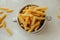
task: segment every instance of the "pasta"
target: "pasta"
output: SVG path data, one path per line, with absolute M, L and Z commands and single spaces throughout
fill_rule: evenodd
M 0 18 L 0 23 L 3 21 L 6 16 L 6 14 L 2 14 L 4 15 Z
M 14 11 L 7 8 L 0 8 L 0 10 L 3 10 L 7 12 L 8 13 L 12 13 L 10 12 Z
M 7 14 L 4 14 L 3 13 L 2 11 L 0 13 L 1 14 L 3 14 L 1 17 L 0 18 L 0 28 L 4 28 L 10 36 L 11 34 L 12 36 L 12 33 L 8 27 L 6 27 L 6 24 L 4 19 L 6 18 Z M 5 8 L 0 8 L 0 10 L 4 10 L 5 11 L 8 13 L 12 12 L 14 10 L 12 10 Z
M 5 30 L 6 30 L 9 35 L 12 35 L 12 33 L 8 27 L 7 28 L 5 22 L 3 22 L 3 26 Z
M 3 14 L 3 12 L 0 12 L 0 14 Z

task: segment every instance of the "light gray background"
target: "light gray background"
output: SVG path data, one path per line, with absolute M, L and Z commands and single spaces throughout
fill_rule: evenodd
M 27 1 L 21 0 L 0 0 L 0 7 L 4 7 L 14 10 L 12 13 L 7 13 L 7 16 L 5 20 L 7 25 L 7 27 L 9 27 L 13 34 L 12 36 L 9 36 L 3 27 L 2 29 L 1 27 L 0 32 L 0 40 L 60 40 L 60 23 L 59 19 L 57 19 L 56 15 L 58 11 L 58 7 L 60 7 L 60 0 L 25 0 Z M 14 17 L 17 17 L 17 15 L 19 11 L 22 7 L 26 5 L 27 4 L 34 4 L 38 5 L 42 7 L 43 6 L 47 6 L 48 7 L 47 14 L 48 16 L 52 16 L 52 20 L 51 21 L 46 23 L 46 27 L 41 33 L 35 34 L 27 33 L 24 31 L 23 31 L 20 29 L 19 28 L 17 24 L 17 23 L 12 22 Z M 6 12 L 5 11 L 5 13 L 6 13 Z M 7 20 L 7 21 L 6 22 L 6 20 Z

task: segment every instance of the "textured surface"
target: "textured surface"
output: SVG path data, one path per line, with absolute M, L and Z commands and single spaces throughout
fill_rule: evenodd
M 8 35 L 7 32 L 4 30 L 4 28 L 2 28 L 0 29 L 0 40 L 60 40 L 60 21 L 56 18 L 57 11 L 59 6 L 60 6 L 59 4 L 60 4 L 60 1 L 59 0 L 27 0 L 27 1 L 24 1 L 24 0 L 0 0 L 0 7 L 6 7 L 15 10 L 12 13 L 9 14 L 7 14 L 8 15 L 5 20 L 7 24 L 7 27 L 9 27 L 13 33 L 13 35 L 11 36 Z M 36 4 L 42 7 L 42 6 L 47 6 L 48 7 L 47 14 L 48 16 L 52 16 L 53 17 L 52 20 L 50 22 L 49 21 L 46 23 L 46 28 L 41 33 L 38 33 L 38 34 L 31 34 L 31 33 L 27 33 L 24 31 L 22 29 L 18 27 L 17 23 L 12 22 L 12 21 L 14 17 L 17 17 L 17 15 L 18 13 L 23 6 L 25 6 L 26 4 Z M 7 21 L 6 21 L 7 20 Z

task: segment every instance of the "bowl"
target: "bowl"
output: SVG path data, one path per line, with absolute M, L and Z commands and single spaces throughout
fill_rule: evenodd
M 39 32 L 44 28 L 47 21 L 51 21 L 51 18 L 53 17 L 49 16 L 46 15 L 45 18 L 45 20 L 42 20 L 40 24 L 41 26 L 37 29 L 39 30 L 34 31 L 34 30 L 30 33 L 38 33 Z M 24 10 L 26 6 L 27 7 L 33 6 L 40 7 L 38 5 L 30 4 L 29 4 L 25 6 L 18 12 L 21 13 L 22 13 L 22 10 Z M 14 22 L 17 22 L 18 26 L 24 30 L 25 29 L 21 27 L 18 16 L 16 17 L 18 18 L 15 18 Z M 26 30 L 26 32 L 27 32 L 27 31 Z

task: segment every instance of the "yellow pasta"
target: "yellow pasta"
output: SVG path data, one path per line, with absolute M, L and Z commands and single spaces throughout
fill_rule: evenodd
M 0 28 L 4 27 L 3 26 L 3 24 L 0 24 Z
M 9 10 L 6 8 L 0 8 L 0 10 Z
M 35 28 L 34 30 L 36 31 L 40 26 L 40 24 L 38 24 Z M 38 21 L 41 22 L 41 21 L 42 20 Z
M 33 6 L 29 7 L 29 9 L 35 9 L 36 7 L 37 6 Z
M 12 13 L 10 12 L 14 11 L 7 8 L 0 8 L 0 10 L 3 10 L 7 12 L 8 13 Z
M 31 26 L 32 25 L 34 25 L 36 20 L 35 15 L 32 20 Z
M 21 19 L 23 18 L 19 15 L 18 17 L 20 22 L 23 23 L 24 21 L 24 19 Z
M 29 12 L 34 15 L 37 16 L 42 16 L 40 15 L 44 16 L 47 14 L 42 12 L 42 11 L 30 10 Z
M 6 27 L 5 21 L 2 21 L 3 28 L 4 27 Z
M 29 17 L 27 17 L 25 21 L 25 22 L 24 26 L 27 27 Z M 26 28 L 25 29 L 26 31 Z
M 20 15 L 19 20 L 21 24 L 22 22 L 25 30 L 29 29 L 30 28 L 26 27 L 26 24 Z
M 31 17 L 29 17 L 28 22 L 29 26 L 31 22 Z
M 40 26 L 39 24 L 38 26 L 35 27 L 37 28 L 33 29 L 36 31 Z
M 30 27 L 32 28 L 29 30 L 28 31 L 28 32 L 32 32 L 36 26 L 40 24 L 39 20 L 37 23 Z
M 56 16 L 59 18 L 60 20 L 60 16 Z
M 5 14 L 2 13 L 4 12 L 0 12 L 0 14 L 4 14 L 0 17 L 0 28 L 2 28 L 2 27 L 6 30 L 9 35 L 12 35 L 12 33 L 8 27 L 7 28 L 4 20 L 5 19 L 7 15 Z M 13 11 L 14 10 L 11 10 L 7 8 L 0 8 L 0 10 L 3 10 L 9 13 Z
M 14 12 L 12 11 L 14 10 L 9 10 L 11 9 L 5 11 L 8 13 Z
M 25 30 L 29 29 L 27 26 L 28 16 L 25 21 L 24 23 L 24 19 L 22 19 L 21 15 L 19 21 L 20 19 L 22 24 L 23 22 L 24 28 Z
M 0 28 L 2 28 L 4 24 L 3 20 L 0 24 Z
M 38 11 L 35 13 L 39 15 L 36 16 L 41 15 L 45 15 L 47 14 L 40 11 Z
M 0 14 L 3 14 L 3 12 L 0 12 Z
M 7 28 L 5 22 L 3 22 L 3 26 L 6 31 L 7 31 L 9 35 L 12 35 L 12 33 L 8 27 Z
M 35 10 L 47 10 L 49 8 L 45 7 L 36 7 Z
M 12 35 L 12 33 L 8 27 L 5 27 L 5 28 L 9 35 Z
M 6 14 L 2 14 L 4 15 L 0 18 L 0 22 L 2 22 L 6 16 Z
M 19 24 L 21 25 L 22 28 L 23 26 L 23 24 Z
M 40 20 L 44 20 L 46 18 L 42 17 L 36 17 L 36 19 Z
M 30 14 L 20 14 L 21 16 L 25 16 L 26 17 L 27 16 L 32 17 L 34 15 Z

